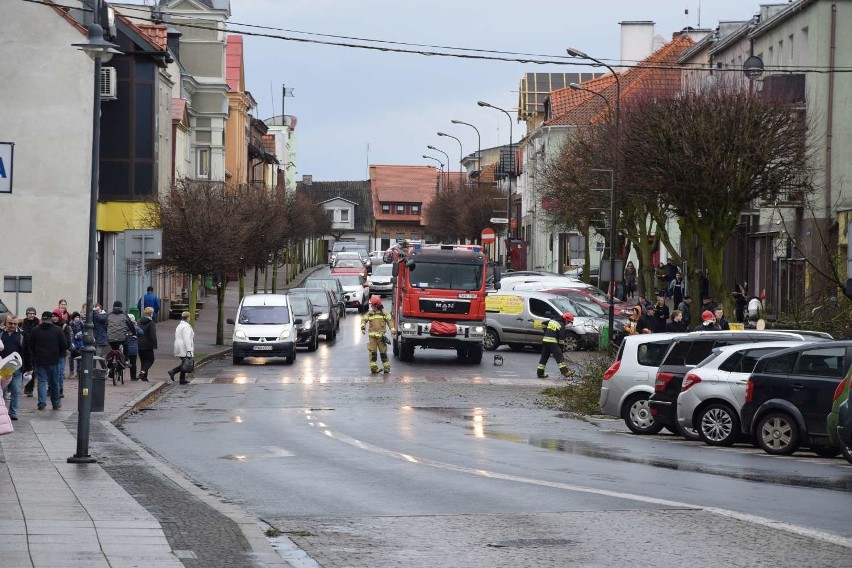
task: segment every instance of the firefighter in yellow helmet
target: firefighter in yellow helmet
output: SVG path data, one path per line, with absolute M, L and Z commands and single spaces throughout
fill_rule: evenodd
M 537 377 L 546 379 L 545 366 L 551 354 L 555 360 L 562 375 L 568 377 L 574 374 L 568 368 L 564 361 L 562 346 L 565 340 L 567 333 L 566 328 L 574 323 L 574 315 L 569 312 L 566 312 L 562 314 L 563 323 L 556 320 L 551 320 L 547 321 L 542 346 L 541 358 L 537 367 Z
M 390 370 L 390 362 L 387 355 L 386 327 L 390 330 L 391 335 L 396 334 L 390 314 L 384 311 L 380 297 L 375 295 L 369 299 L 370 310 L 362 316 L 361 327 L 361 332 L 368 335 L 368 349 L 371 373 L 380 373 L 377 361 L 377 352 L 381 356 L 383 372 L 387 374 Z

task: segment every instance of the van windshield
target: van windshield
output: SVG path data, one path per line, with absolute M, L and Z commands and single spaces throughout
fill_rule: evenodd
M 238 323 L 248 325 L 269 325 L 286 324 L 290 323 L 289 309 L 285 306 L 243 306 L 240 312 Z

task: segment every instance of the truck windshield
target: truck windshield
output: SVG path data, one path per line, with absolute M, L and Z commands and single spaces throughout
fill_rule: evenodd
M 417 261 L 414 271 L 409 274 L 410 285 L 417 288 L 429 288 L 459 290 L 479 290 L 483 284 L 483 265 L 440 263 Z

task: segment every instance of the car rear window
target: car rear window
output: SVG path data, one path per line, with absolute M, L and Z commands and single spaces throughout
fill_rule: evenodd
M 760 358 L 770 353 L 783 349 L 783 347 L 767 347 L 740 351 L 735 353 L 719 366 L 720 370 L 728 372 L 747 373 L 753 372 L 755 365 Z
M 637 361 L 639 364 L 644 366 L 659 367 L 666 353 L 670 346 L 670 342 L 650 342 L 639 345 L 637 349 Z

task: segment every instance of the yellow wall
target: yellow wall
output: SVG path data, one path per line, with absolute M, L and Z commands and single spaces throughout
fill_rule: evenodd
M 229 116 L 226 123 L 225 144 L 225 164 L 226 170 L 231 176 L 228 180 L 229 185 L 236 186 L 247 183 L 248 177 L 248 154 L 246 142 L 246 137 L 248 118 L 248 112 L 250 108 L 249 100 L 245 94 L 232 92 L 228 94 L 229 106 Z

